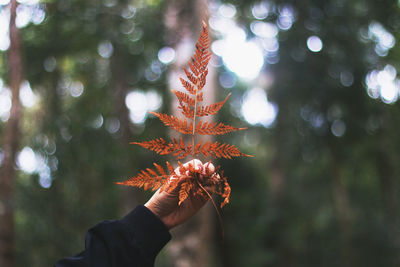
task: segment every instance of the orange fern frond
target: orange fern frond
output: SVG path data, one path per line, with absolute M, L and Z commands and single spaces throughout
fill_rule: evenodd
M 179 104 L 178 108 L 184 117 L 180 118 L 162 113 L 150 112 L 159 119 L 164 125 L 173 129 L 182 134 L 191 135 L 192 140 L 191 144 L 183 141 L 182 136 L 178 139 L 173 138 L 168 142 L 162 138 L 132 143 L 153 151 L 161 155 L 171 155 L 178 159 L 182 159 L 190 155 L 196 156 L 201 154 L 207 157 L 231 159 L 235 157 L 253 157 L 243 153 L 233 145 L 217 142 L 195 142 L 195 135 L 223 135 L 231 132 L 247 129 L 234 127 L 220 122 L 205 122 L 198 119 L 199 117 L 210 116 L 218 113 L 229 98 L 230 94 L 222 101 L 210 104 L 200 103 L 204 101 L 203 91 L 208 73 L 208 65 L 212 57 L 210 50 L 210 42 L 207 25 L 204 23 L 196 44 L 194 53 L 188 62 L 188 68 L 184 68 L 185 78 L 179 77 L 180 81 L 185 91 L 171 90 L 178 100 Z M 214 172 L 206 168 L 205 175 L 191 163 L 183 165 L 179 162 L 176 171 L 167 160 L 165 169 L 154 162 L 154 169 L 148 168 L 140 171 L 138 175 L 118 184 L 129 186 L 142 187 L 146 190 L 150 189 L 178 193 L 179 205 L 192 196 L 199 195 L 206 199 L 210 199 L 216 207 L 211 195 L 213 193 L 220 195 L 223 199 L 221 207 L 229 203 L 231 189 L 227 180 L 218 166 Z M 210 194 L 205 188 L 211 188 Z
M 182 159 L 191 154 L 192 152 L 191 145 L 189 144 L 186 146 L 182 138 L 182 136 L 179 140 L 179 142 L 174 138 L 173 137 L 173 141 L 170 145 L 170 149 L 173 156 L 178 159 Z
M 190 180 L 190 179 L 185 180 L 187 181 L 182 182 L 181 187 L 180 185 L 179 196 L 179 201 L 178 205 L 179 205 L 188 198 L 190 193 L 192 189 L 194 184 Z
M 205 72 L 200 75 L 199 80 L 198 86 L 198 90 L 200 90 L 205 86 L 206 82 L 206 77 L 208 73 L 208 70 L 205 71 Z
M 178 98 L 179 104 L 178 108 L 180 109 L 182 114 L 186 117 L 190 119 L 193 119 L 194 113 L 194 107 L 198 102 L 202 102 L 203 100 L 203 92 L 197 94 L 195 98 L 183 92 L 174 90 L 171 90 L 176 96 Z M 213 111 L 218 107 L 220 108 L 219 106 L 221 102 L 208 106 L 205 108 L 202 107 L 202 109 L 198 108 L 198 114 L 199 112 L 203 113 Z M 222 107 L 223 103 L 221 106 Z
M 209 52 L 210 41 L 206 24 L 204 24 L 198 40 L 195 47 L 195 52 L 188 63 L 190 71 L 184 68 L 186 76 L 190 82 L 187 81 L 182 78 L 180 80 L 184 88 L 190 93 L 194 95 L 203 89 L 206 83 L 206 79 L 208 72 L 208 64 L 211 59 L 212 55 L 210 51 Z
M 194 99 L 189 97 L 187 94 L 180 92 L 174 93 L 177 95 L 178 99 L 182 98 L 182 102 L 181 100 L 178 108 L 179 108 L 184 116 L 190 119 L 194 119 L 194 109 L 193 107 L 195 103 Z M 200 117 L 205 116 L 213 115 L 217 114 L 219 110 L 220 110 L 227 100 L 229 98 L 230 94 L 228 94 L 228 95 L 223 101 L 208 105 L 204 106 L 201 106 L 197 107 L 196 116 Z M 187 105 L 183 104 L 186 103 Z M 177 94 L 180 93 L 182 94 Z
M 196 100 L 197 98 L 197 102 L 202 102 L 203 100 L 203 92 L 198 92 L 197 96 Z
M 180 91 L 174 90 L 172 89 L 171 91 L 175 94 L 178 99 L 178 100 L 180 104 L 184 103 L 190 106 L 194 106 L 195 104 L 195 98 L 192 97 L 186 93 Z M 199 102 L 199 98 L 197 101 Z
M 252 155 L 248 155 L 244 153 L 240 152 L 238 148 L 233 145 L 223 143 L 215 142 L 214 143 L 206 142 L 201 147 L 201 143 L 195 147 L 195 153 L 196 155 L 201 153 L 202 154 L 207 157 L 209 155 L 216 158 L 221 158 L 232 159 L 232 157 L 253 157 Z
M 186 146 L 181 136 L 179 140 L 174 139 L 173 137 L 172 142 L 168 142 L 168 143 L 162 138 L 160 138 L 148 141 L 138 142 L 132 142 L 129 144 L 135 144 L 143 147 L 150 150 L 154 151 L 159 154 L 162 155 L 172 154 L 176 159 L 182 159 L 186 157 L 192 153 L 191 143 Z
M 220 195 L 224 198 L 224 200 L 221 204 L 221 208 L 225 206 L 225 205 L 229 203 L 231 191 L 231 188 L 225 176 L 223 179 L 222 177 L 223 183 L 223 190 L 222 190 Z
M 221 123 L 212 122 L 208 122 L 198 121 L 200 122 L 196 125 L 195 132 L 201 135 L 222 135 L 235 131 L 244 130 L 248 128 L 238 128 L 228 125 Z
M 194 113 L 193 109 L 188 106 L 184 104 L 180 104 L 178 107 L 181 111 L 182 115 L 183 115 L 188 118 L 191 119 L 195 118 L 194 117 Z
M 146 170 L 141 170 L 139 174 L 138 175 L 127 180 L 123 182 L 116 182 L 116 184 L 137 187 L 143 187 L 144 189 L 145 190 L 152 189 L 153 191 L 158 189 L 162 185 L 163 185 L 166 179 L 171 176 L 176 174 L 173 168 L 172 167 L 172 172 L 169 162 L 167 162 L 167 166 L 169 170 L 169 174 L 167 176 L 167 174 L 163 168 L 159 165 L 155 163 L 153 163 L 156 168 L 156 171 L 147 167 Z
M 185 68 L 183 68 L 184 71 L 186 76 L 190 82 L 194 85 L 196 85 L 198 82 L 198 78 L 196 77 L 189 71 Z M 186 89 L 190 92 L 193 94 L 194 94 L 196 93 L 193 91 L 193 93 L 192 92 L 192 91 L 188 90 L 188 88 L 187 89 L 185 85 L 184 82 L 188 83 L 190 83 L 186 81 L 182 78 L 180 78 L 180 80 L 184 88 Z M 194 90 L 194 86 L 193 89 Z
M 192 134 L 192 121 L 189 126 L 188 123 L 186 119 L 182 120 L 170 115 L 154 112 L 149 112 L 157 117 L 163 122 L 165 126 L 168 126 L 177 131 L 183 134 Z
M 138 142 L 132 142 L 129 144 L 134 144 L 142 146 L 144 148 L 154 151 L 159 154 L 163 155 L 165 152 L 169 147 L 165 140 L 163 138 L 159 138 L 157 139 L 148 141 Z
M 200 116 L 198 117 L 205 116 L 214 115 L 218 113 L 219 109 L 220 110 L 227 100 L 229 98 L 230 94 L 228 94 L 226 98 L 223 101 L 212 104 L 211 105 L 203 106 L 198 107 L 196 112 L 196 116 Z
M 196 94 L 195 85 L 190 83 L 190 82 L 187 81 L 182 78 L 180 78 L 181 83 L 184 88 L 191 94 L 194 95 Z M 197 79 L 193 77 L 194 81 L 195 79 L 197 84 Z

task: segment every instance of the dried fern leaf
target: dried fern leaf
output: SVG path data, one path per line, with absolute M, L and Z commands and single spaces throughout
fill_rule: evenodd
M 179 193 L 179 201 L 178 205 L 179 205 L 188 198 L 190 193 L 193 186 L 193 182 L 188 179 L 188 180 L 181 183 Z
M 171 115 L 169 115 L 161 113 L 153 112 L 149 112 L 157 117 L 163 122 L 165 126 L 168 126 L 177 131 L 183 134 L 192 134 L 193 129 L 192 131 L 193 125 L 192 127 L 192 122 L 188 125 L 187 119 L 181 120 Z
M 191 154 L 192 153 L 192 149 L 191 144 L 185 144 L 181 136 L 178 141 L 174 138 L 173 137 L 172 142 L 167 143 L 163 138 L 159 138 L 154 140 L 139 142 L 132 142 L 129 144 L 136 144 L 141 146 L 147 149 L 154 151 L 159 154 L 162 155 L 172 154 L 176 159 L 182 159 Z
M 165 171 L 160 165 L 155 164 L 156 168 L 156 170 L 161 174 L 159 175 L 156 171 L 152 170 L 154 169 L 146 168 L 146 170 L 141 170 L 138 175 L 131 178 L 123 182 L 116 182 L 116 184 L 128 186 L 139 187 L 139 188 L 143 186 L 144 190 L 152 189 L 153 191 L 158 189 L 164 182 L 166 179 L 172 175 L 176 175 L 173 169 L 172 170 L 168 176 Z M 167 167 L 169 163 L 167 161 Z
M 162 167 L 162 166 L 159 165 L 155 163 L 153 163 L 153 164 L 158 172 L 160 176 L 166 177 L 169 176 Z
M 173 168 L 171 164 L 167 161 L 166 163 L 169 174 L 165 171 L 163 167 L 155 163 L 153 163 L 156 169 L 156 171 L 147 167 L 146 170 L 141 170 L 138 175 L 131 178 L 125 181 L 121 182 L 116 182 L 116 184 L 128 186 L 138 187 L 142 187 L 146 190 L 150 189 L 154 191 L 161 187 L 171 176 L 176 176 L 175 170 Z
M 198 92 L 197 97 L 197 102 L 202 102 L 203 100 L 203 92 Z
M 186 76 L 189 81 L 179 78 L 184 88 L 191 94 L 195 95 L 197 92 L 202 90 L 206 83 L 206 78 L 208 73 L 208 69 L 207 67 L 212 55 L 209 50 L 210 42 L 208 34 L 208 27 L 204 24 L 198 40 L 195 47 L 195 53 L 188 62 L 188 64 L 190 71 L 185 68 L 184 69 Z
M 185 68 L 183 68 L 184 71 L 186 76 L 188 79 L 193 85 L 192 85 L 188 82 L 181 78 L 180 79 L 181 82 L 185 89 L 186 89 L 192 94 L 196 94 L 196 92 L 194 90 L 194 84 L 195 86 L 198 82 L 199 81 L 197 77 L 196 77 L 190 72 Z M 185 87 L 186 83 L 190 84 L 189 85 L 189 88 Z
M 230 200 L 231 188 L 229 184 L 225 178 L 224 183 L 224 188 L 222 196 L 224 199 L 224 200 L 221 204 L 221 208 L 222 208 L 227 204 L 228 204 Z
M 194 117 L 194 113 L 193 109 L 186 105 L 182 104 L 181 103 L 178 107 L 181 111 L 182 115 L 183 115 L 188 118 L 191 119 L 195 118 Z
M 215 193 L 221 196 L 224 200 L 221 204 L 221 208 L 227 204 L 228 204 L 230 199 L 231 189 L 226 177 L 224 176 L 223 175 L 223 170 L 220 174 L 221 176 L 220 181 L 217 187 L 216 188 Z
M 200 117 L 205 116 L 213 115 L 217 114 L 229 97 L 230 93 L 223 101 L 208 105 L 204 106 L 198 106 L 197 109 L 196 116 Z M 190 119 L 194 119 L 194 109 L 193 107 L 195 103 L 193 98 L 189 99 L 193 101 L 193 105 L 191 101 L 188 105 L 185 105 L 183 101 L 179 104 L 178 108 L 180 109 L 182 114 L 186 117 Z
M 238 128 L 228 125 L 222 123 L 210 122 L 212 123 L 208 122 L 198 121 L 200 122 L 196 125 L 195 132 L 196 133 L 203 135 L 222 135 L 235 131 L 244 130 L 248 128 Z
M 245 128 L 237 128 L 223 123 L 198 121 L 198 117 L 208 116 L 217 114 L 228 99 L 230 94 L 222 101 L 208 105 L 200 103 L 205 99 L 202 90 L 206 84 L 206 80 L 208 73 L 208 65 L 211 59 L 210 44 L 207 25 L 204 23 L 195 47 L 194 53 L 188 62 L 188 68 L 184 68 L 186 78 L 179 78 L 185 92 L 171 90 L 177 98 L 179 103 L 179 109 L 185 118 L 179 118 L 161 113 L 149 112 L 161 120 L 165 126 L 172 128 L 182 134 L 192 135 L 192 144 L 186 144 L 181 137 L 168 142 L 162 138 L 147 141 L 131 143 L 156 152 L 161 155 L 171 155 L 178 159 L 184 158 L 191 154 L 195 156 L 201 154 L 207 157 L 222 158 L 230 159 L 238 156 L 253 157 L 243 153 L 235 146 L 228 144 L 216 142 L 195 142 L 195 134 L 206 135 L 222 135 L 230 132 L 247 129 Z M 211 196 L 213 192 L 223 197 L 222 207 L 229 202 L 231 189 L 222 171 L 219 174 L 219 166 L 213 172 L 206 168 L 206 174 L 203 173 L 192 164 L 183 165 L 178 161 L 179 168 L 175 169 L 167 160 L 165 169 L 154 162 L 154 168 L 148 168 L 140 171 L 138 175 L 118 184 L 138 187 L 142 187 L 146 190 L 150 189 L 177 193 L 180 205 L 191 196 L 199 195 L 206 199 L 210 199 L 215 207 L 215 204 Z M 206 191 L 205 187 L 211 188 L 211 192 Z
M 192 97 L 186 93 L 180 91 L 174 90 L 172 89 L 171 91 L 175 94 L 178 99 L 178 100 L 180 104 L 184 103 L 190 106 L 194 107 L 195 103 L 195 98 Z M 199 99 L 196 100 L 199 102 Z
M 219 102 L 209 105 L 205 106 L 201 106 L 197 108 L 196 115 L 197 116 L 201 117 L 202 116 L 214 115 L 218 113 L 219 109 L 220 110 L 227 100 L 229 98 L 230 94 L 228 94 L 226 98 L 223 101 Z
M 182 78 L 180 78 L 181 83 L 182 85 L 190 94 L 195 95 L 196 93 L 195 85 L 190 83 L 190 82 L 187 81 Z M 197 81 L 197 78 L 194 79 Z
M 147 149 L 154 151 L 159 154 L 163 155 L 164 154 L 169 154 L 165 152 L 168 151 L 169 147 L 169 145 L 163 138 L 154 139 L 154 140 L 139 142 L 132 142 L 129 144 L 135 144 Z
M 233 145 L 224 143 L 220 143 L 216 141 L 212 143 L 208 142 L 204 143 L 204 145 L 195 147 L 195 153 L 196 155 L 201 153 L 202 154 L 207 157 L 209 155 L 215 158 L 221 158 L 232 159 L 232 157 L 242 157 L 240 156 L 249 157 L 254 157 L 251 155 L 245 154 L 241 152 L 238 148 Z

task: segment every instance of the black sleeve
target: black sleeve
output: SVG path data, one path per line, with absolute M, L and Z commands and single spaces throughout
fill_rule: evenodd
M 132 267 L 141 267 L 154 266 L 154 261 L 156 256 L 166 243 L 171 239 L 171 235 L 166 227 L 150 210 L 143 206 L 138 206 L 126 216 L 120 220 L 105 221 L 92 228 L 87 232 L 85 242 L 85 250 L 76 256 L 63 259 L 56 263 L 54 267 L 76 267 L 80 266 L 91 267 Z

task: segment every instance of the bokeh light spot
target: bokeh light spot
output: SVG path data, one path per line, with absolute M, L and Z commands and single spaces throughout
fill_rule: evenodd
M 8 30 L 9 26 L 10 14 L 9 9 L 5 8 L 2 8 L 0 11 L 0 51 L 5 51 L 9 48 L 10 44 L 10 42 Z
M 36 169 L 37 164 L 35 154 L 33 150 L 29 147 L 24 147 L 21 152 L 18 153 L 17 160 L 17 166 L 23 171 L 27 173 L 33 173 Z
M 165 64 L 169 64 L 173 62 L 175 58 L 175 51 L 173 48 L 166 46 L 159 50 L 158 55 L 158 57 L 159 61 Z
M 278 29 L 276 25 L 272 23 L 267 22 L 255 21 L 256 22 L 252 22 L 250 26 L 251 31 L 256 35 L 263 38 L 274 38 L 276 37 L 278 33 Z
M 5 118 L 9 119 L 8 118 L 12 103 L 11 98 L 11 91 L 7 88 L 3 87 L 3 83 L 1 79 L 0 80 L 0 117 L 2 118 L 3 122 Z
M 107 119 L 105 125 L 106 130 L 110 133 L 112 134 L 117 132 L 120 128 L 120 120 L 119 122 L 118 118 L 112 117 L 108 118 Z
M 36 104 L 37 100 L 37 96 L 34 94 L 28 81 L 24 81 L 21 85 L 20 90 L 20 100 L 24 107 L 32 107 Z
M 365 79 L 365 82 L 367 86 L 367 93 L 371 98 L 376 99 L 380 97 L 383 102 L 387 104 L 391 104 L 396 102 L 398 100 L 400 91 L 400 80 L 396 78 L 397 74 L 396 70 L 393 66 L 388 64 L 381 70 L 373 70 L 368 73 Z
M 47 189 L 51 187 L 52 183 L 52 181 L 50 177 L 48 177 L 40 176 L 39 179 L 39 183 L 42 187 Z
M 49 57 L 45 59 L 43 64 L 44 68 L 47 72 L 53 72 L 55 69 L 57 65 L 57 61 L 56 61 L 55 57 Z
M 395 44 L 395 40 L 394 36 L 383 27 L 383 25 L 377 22 L 373 22 L 369 25 L 368 30 L 368 38 L 376 42 L 375 51 L 379 56 L 383 57 L 387 55 L 389 49 L 393 48 Z
M 233 18 L 235 16 L 236 12 L 236 7 L 231 4 L 223 4 L 219 7 L 218 12 L 222 17 L 229 18 Z
M 234 72 L 240 77 L 249 80 L 253 79 L 257 77 L 264 63 L 263 55 L 259 47 L 255 43 L 250 41 L 251 42 L 234 43 L 226 49 L 223 55 L 223 60 L 225 64 L 230 70 Z
M 83 84 L 79 81 L 74 81 L 69 88 L 69 92 L 71 96 L 76 98 L 82 95 L 84 88 Z
M 334 121 L 331 126 L 331 131 L 334 136 L 339 137 L 340 137 L 344 135 L 346 130 L 346 126 L 344 122 L 342 120 L 338 119 Z
M 257 20 L 262 20 L 268 17 L 269 13 L 271 12 L 273 7 L 270 3 L 265 1 L 261 1 L 253 6 L 251 11 L 254 18 L 259 19 Z
M 18 0 L 18 1 L 20 4 L 33 5 L 38 4 L 40 0 Z
M 96 129 L 102 128 L 100 127 L 103 125 L 104 119 L 102 115 L 100 114 L 92 121 L 91 126 Z
M 236 78 L 233 74 L 229 73 L 222 73 L 219 77 L 219 83 L 220 83 L 222 87 L 227 88 L 231 88 L 235 86 L 236 82 Z
M 254 88 L 247 92 L 243 98 L 243 101 L 241 109 L 241 113 L 245 120 L 249 123 L 253 125 L 260 124 L 266 127 L 270 127 L 275 120 L 278 110 L 277 106 L 273 104 L 268 101 L 267 96 L 264 90 L 260 88 Z
M 151 90 L 145 93 L 139 90 L 135 90 L 128 93 L 125 100 L 125 103 L 130 112 L 130 120 L 136 124 L 140 124 L 144 122 L 149 111 L 155 111 L 160 108 L 162 104 L 162 100 L 160 95 L 155 91 Z
M 110 58 L 113 53 L 113 46 L 110 41 L 104 41 L 98 45 L 98 52 L 101 57 L 106 58 Z
M 277 22 L 278 27 L 282 30 L 285 31 L 289 30 L 292 26 L 293 23 L 295 19 L 295 12 L 294 8 L 290 5 L 286 5 L 284 6 L 279 8 L 279 16 Z
M 307 46 L 310 51 L 314 52 L 318 52 L 322 50 L 323 46 L 322 40 L 319 37 L 315 36 L 310 36 L 307 40 Z
M 348 71 L 344 71 L 340 73 L 340 81 L 343 86 L 348 87 L 352 85 L 354 81 L 354 77 L 352 73 Z

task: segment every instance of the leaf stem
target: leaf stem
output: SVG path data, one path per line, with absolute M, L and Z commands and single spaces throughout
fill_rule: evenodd
M 195 152 L 195 137 L 196 119 L 197 102 L 198 90 L 198 86 L 196 83 L 196 88 L 197 86 L 195 93 L 196 91 L 195 98 L 194 108 L 193 115 L 193 123 L 192 140 L 192 150 L 193 164 L 194 166 Z
M 216 205 L 212 197 L 209 193 L 201 184 L 197 179 L 196 181 L 197 183 L 202 190 L 207 194 L 211 201 L 215 209 L 218 216 L 219 223 L 221 228 L 222 236 L 222 240 L 224 240 L 224 230 L 222 218 Z

